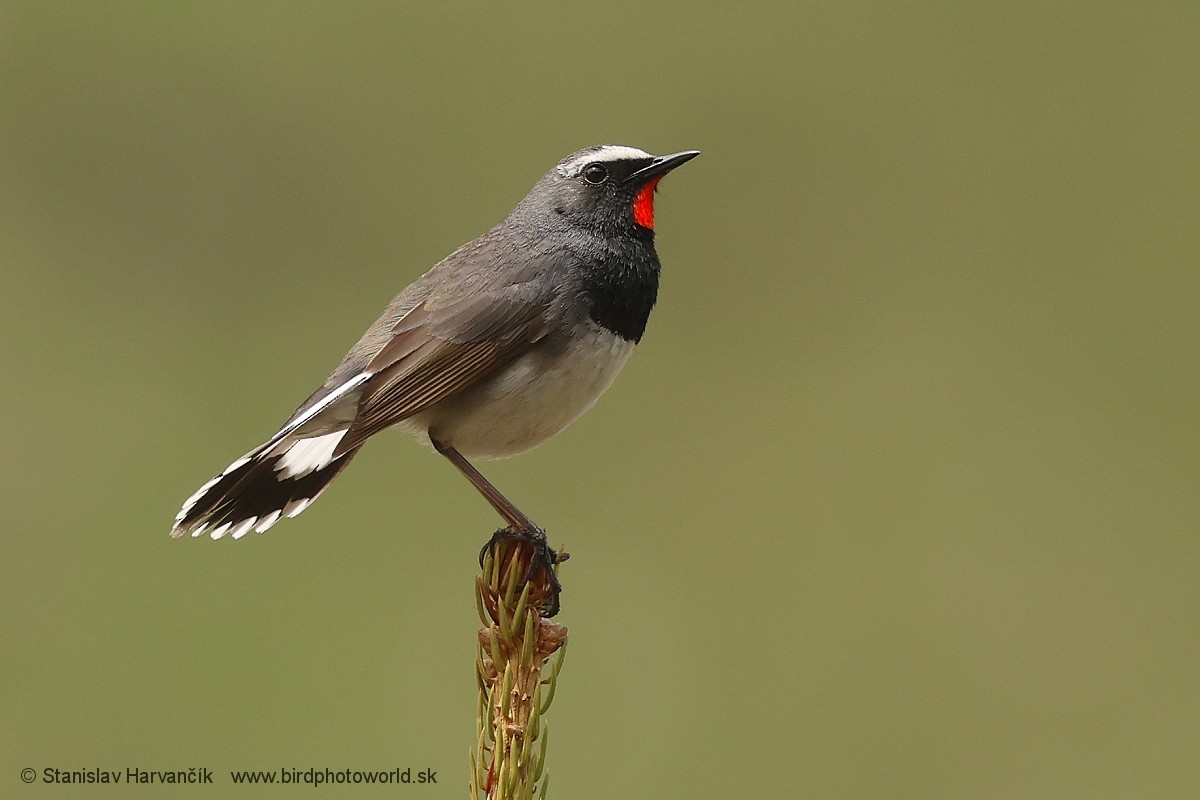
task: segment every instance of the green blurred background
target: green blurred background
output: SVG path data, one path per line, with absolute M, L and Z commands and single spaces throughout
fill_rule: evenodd
M 20 768 L 214 769 L 217 786 L 177 794 L 292 796 L 312 789 L 231 789 L 228 769 L 432 767 L 436 788 L 322 789 L 320 795 L 464 797 L 473 732 L 474 556 L 497 519 L 449 465 L 397 432 L 380 436 L 312 510 L 264 535 L 239 542 L 168 539 L 172 515 L 199 483 L 275 430 L 398 290 L 453 248 L 495 224 L 557 158 L 595 142 L 705 153 L 665 181 L 657 204 L 662 297 L 639 353 L 594 412 L 538 451 L 484 470 L 576 556 L 562 571 L 572 644 L 550 721 L 552 794 L 559 797 L 1187 798 L 1200 796 L 1199 544 L 1200 236 L 1200 12 L 1196 4 L 942 3 L 471 5 L 142 3 L 0 5 L 0 327 L 8 421 L 3 438 L 2 797 L 127 797 L 129 788 L 23 786 Z

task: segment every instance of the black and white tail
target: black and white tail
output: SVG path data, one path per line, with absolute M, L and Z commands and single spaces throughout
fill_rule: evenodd
M 310 505 L 351 460 L 358 448 L 335 456 L 335 450 L 345 430 L 306 438 L 275 438 L 233 462 L 220 474 L 206 483 L 186 501 L 176 517 L 171 536 L 178 537 L 189 534 L 195 538 L 206 533 L 215 539 L 228 535 L 236 540 L 251 531 L 264 532 L 282 518 L 296 516 Z
M 251 531 L 264 532 L 282 518 L 296 516 L 309 506 L 347 465 L 361 446 L 361 442 L 339 449 L 349 431 L 363 386 L 372 374 L 362 371 L 331 390 L 324 387 L 313 394 L 281 429 L 265 443 L 235 461 L 186 500 L 176 517 L 171 532 L 172 537 L 210 535 L 214 540 L 227 535 L 236 540 Z

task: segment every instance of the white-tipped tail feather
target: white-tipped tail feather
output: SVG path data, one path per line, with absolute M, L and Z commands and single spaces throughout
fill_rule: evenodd
M 254 528 L 255 532 L 260 533 L 264 532 L 272 526 L 281 516 L 281 511 L 274 511 L 258 520 Z
M 172 536 L 181 535 L 241 538 L 251 531 L 263 533 L 283 518 L 295 517 L 308 507 L 349 462 L 357 450 L 334 456 L 334 449 L 344 433 L 338 433 L 281 443 L 269 448 L 265 446 L 236 462 L 190 497 L 176 518 Z
M 315 496 L 312 498 L 304 498 L 290 502 L 283 510 L 284 515 L 288 518 L 292 518 L 297 516 L 307 508 L 315 498 Z
M 353 377 L 298 415 L 268 441 L 232 463 L 188 498 L 177 515 L 171 534 L 176 537 L 184 535 L 241 538 L 251 531 L 263 533 L 284 517 L 294 517 L 307 508 L 350 461 L 358 448 L 341 453 L 336 451 L 346 432 L 345 405 L 340 414 L 337 408 L 341 403 L 357 405 L 360 386 L 371 376 L 368 372 Z
M 275 468 L 281 479 L 300 477 L 327 466 L 332 462 L 337 445 L 345 435 L 345 430 L 332 433 L 299 440 L 289 445 L 279 456 Z

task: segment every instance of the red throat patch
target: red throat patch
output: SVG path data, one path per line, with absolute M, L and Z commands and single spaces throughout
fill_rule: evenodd
M 633 204 L 633 214 L 635 222 L 642 227 L 650 230 L 654 230 L 654 193 L 662 176 L 658 176 L 651 179 L 640 189 Z

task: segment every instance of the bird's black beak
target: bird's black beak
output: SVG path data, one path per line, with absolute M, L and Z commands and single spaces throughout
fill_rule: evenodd
M 689 150 L 669 155 L 656 157 L 649 165 L 633 173 L 626 179 L 626 183 L 643 183 L 649 179 L 663 175 L 699 155 L 701 151 L 695 150 Z

